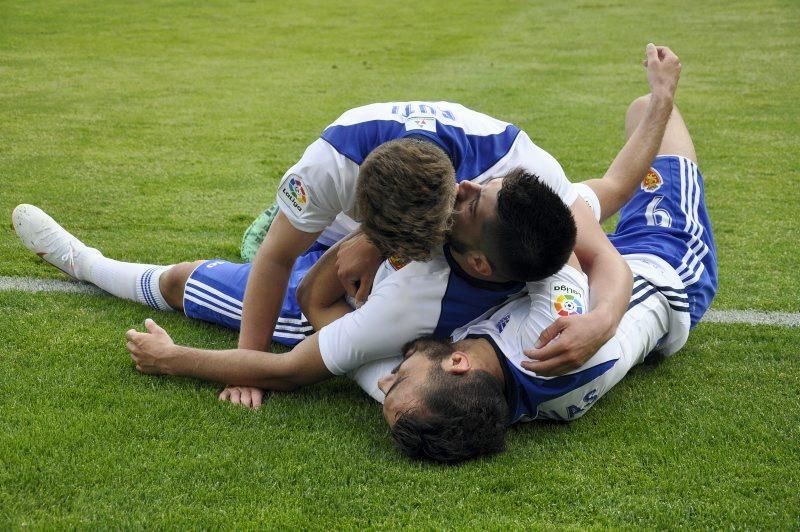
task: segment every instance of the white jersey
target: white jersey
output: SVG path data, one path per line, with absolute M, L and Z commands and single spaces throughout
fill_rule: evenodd
M 525 289 L 525 283 L 490 283 L 471 278 L 464 273 L 445 248 L 443 253 L 426 262 L 413 262 L 389 275 L 381 275 L 364 305 L 319 330 L 319 344 L 322 358 L 328 370 L 337 375 L 348 373 L 372 361 L 399 355 L 404 344 L 421 336 L 432 334 L 444 338 L 449 337 L 456 328 L 472 321 L 486 312 L 502 305 Z M 385 270 L 393 269 L 387 260 L 381 268 Z
M 635 276 L 635 285 L 629 308 L 623 317 L 613 338 L 581 367 L 565 375 L 556 377 L 542 377 L 522 367 L 522 362 L 531 360 L 522 352 L 532 348 L 542 331 L 560 316 L 586 313 L 588 301 L 588 283 L 585 275 L 568 266 L 548 280 L 528 284 L 529 297 L 512 302 L 482 321 L 459 329 L 452 334 L 455 341 L 470 337 L 484 337 L 494 346 L 503 367 L 512 422 L 542 419 L 573 420 L 581 416 L 601 397 L 625 376 L 632 367 L 642 362 L 650 353 L 658 352 L 665 356 L 671 355 L 683 346 L 689 334 L 688 299 L 679 278 L 673 269 L 657 256 L 625 256 Z
M 470 180 L 480 183 L 520 167 L 536 175 L 559 195 L 569 207 L 577 197 L 559 164 L 551 155 L 534 144 L 527 135 L 515 126 L 469 109 L 461 105 L 447 102 L 388 102 L 368 105 L 347 111 L 325 130 L 319 139 L 308 147 L 300 160 L 285 173 L 278 188 L 277 203 L 294 227 L 305 232 L 325 231 L 319 241 L 329 246 L 356 228 L 355 193 L 359 167 L 370 152 L 386 141 L 411 136 L 429 140 L 444 150 L 453 163 L 457 181 Z
M 499 357 L 505 374 L 507 397 L 512 415 L 511 422 L 545 419 L 573 420 L 581 416 L 634 366 L 640 363 L 651 353 L 657 352 L 667 357 L 679 350 L 687 340 L 690 327 L 687 298 L 683 285 L 674 269 L 658 257 L 651 255 L 629 255 L 624 257 L 634 274 L 634 285 L 629 308 L 620 323 L 614 337 L 581 367 L 563 376 L 555 377 L 542 377 L 523 368 L 521 363 L 529 359 L 522 351 L 532 349 L 542 331 L 559 317 L 587 312 L 589 303 L 588 280 L 584 274 L 568 266 L 546 280 L 527 284 L 528 294 L 517 298 L 498 309 L 488 312 L 471 323 L 454 331 L 452 339 L 456 341 L 469 337 L 483 337 L 492 344 Z M 366 392 L 378 401 L 383 402 L 383 395 L 377 387 L 377 381 L 402 361 L 402 357 L 394 357 L 367 365 L 349 374 Z

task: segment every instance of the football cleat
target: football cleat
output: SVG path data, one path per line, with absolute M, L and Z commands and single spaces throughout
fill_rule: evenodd
M 278 204 L 273 204 L 257 217 L 244 233 L 240 249 L 240 255 L 245 262 L 252 262 L 271 225 L 279 210 Z
M 71 277 L 83 281 L 90 272 L 91 260 L 102 255 L 98 250 L 87 246 L 57 223 L 54 219 L 37 207 L 29 204 L 21 204 L 16 207 L 12 214 L 12 222 L 15 230 L 25 246 L 46 261 Z

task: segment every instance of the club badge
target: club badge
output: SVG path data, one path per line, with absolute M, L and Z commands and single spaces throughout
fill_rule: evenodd
M 663 180 L 659 172 L 654 169 L 655 168 L 650 168 L 647 174 L 643 180 L 641 184 L 641 189 L 646 192 L 652 193 L 660 189 L 663 184 Z

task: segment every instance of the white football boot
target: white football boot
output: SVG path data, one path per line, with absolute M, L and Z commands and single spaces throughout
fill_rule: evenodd
M 57 223 L 54 219 L 37 207 L 29 204 L 21 204 L 16 207 L 12 214 L 12 221 L 15 230 L 25 246 L 46 261 L 71 277 L 78 280 L 85 281 L 90 273 L 91 264 L 94 259 L 102 256 L 99 250 L 87 246 Z

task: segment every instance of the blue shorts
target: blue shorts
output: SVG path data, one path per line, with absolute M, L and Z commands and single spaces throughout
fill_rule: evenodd
M 187 281 L 184 294 L 184 312 L 188 317 L 218 324 L 236 330 L 240 330 L 243 298 L 251 268 L 251 263 L 239 264 L 221 260 L 209 260 L 197 267 Z M 295 261 L 291 274 L 281 310 L 273 335 L 273 341 L 289 346 L 293 346 L 314 333 L 313 328 L 301 311 L 295 296 L 295 291 L 305 275 L 329 247 L 316 242 Z
M 636 193 L 620 212 L 620 219 L 614 233 L 609 235 L 609 239 L 622 255 L 641 253 L 656 255 L 664 260 L 674 268 L 684 283 L 690 304 L 691 326 L 695 326 L 709 307 L 717 291 L 718 279 L 716 250 L 710 221 L 705 203 L 703 179 L 696 163 L 686 158 L 677 156 L 658 156 L 654 162 L 652 168 Z

